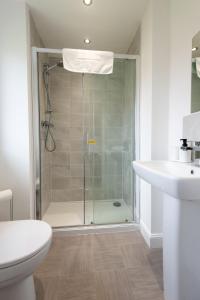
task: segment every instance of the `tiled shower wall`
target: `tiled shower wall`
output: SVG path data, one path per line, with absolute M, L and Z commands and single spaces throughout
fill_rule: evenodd
M 81 74 L 69 72 L 58 67 L 50 72 L 50 93 L 53 110 L 53 120 L 54 126 L 53 133 L 56 143 L 56 148 L 55 152 L 49 154 L 51 158 L 50 169 L 47 173 L 51 179 L 50 196 L 51 201 L 79 201 L 83 200 L 84 193 L 83 186 L 83 158 L 85 154 L 86 194 L 86 200 L 102 200 L 111 199 L 115 200 L 124 198 L 127 204 L 132 204 L 132 195 L 133 183 L 130 163 L 132 159 L 134 150 L 134 79 L 134 62 L 122 60 L 115 60 L 114 71 L 112 75 L 93 75 L 85 74 L 82 78 Z M 86 135 L 88 139 L 96 139 L 96 145 L 86 145 Z M 48 61 L 52 65 L 58 59 L 52 58 Z
M 56 144 L 56 150 L 52 153 L 51 166 L 52 181 L 51 200 L 54 202 L 72 201 L 78 201 L 83 200 L 83 124 L 84 116 L 82 96 L 82 75 L 77 73 L 72 73 L 58 67 L 50 72 L 50 93 L 53 111 L 53 119 L 52 119 L 54 126 L 53 133 Z M 49 64 L 54 64 L 55 60 L 51 59 Z

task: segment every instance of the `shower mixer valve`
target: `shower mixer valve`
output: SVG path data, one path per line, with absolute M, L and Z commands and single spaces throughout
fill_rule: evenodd
M 54 127 L 55 126 L 51 123 L 47 121 L 41 121 L 41 126 L 44 128 L 50 127 Z

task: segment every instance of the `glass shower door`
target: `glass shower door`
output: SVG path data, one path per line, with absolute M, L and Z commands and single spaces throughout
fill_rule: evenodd
M 131 162 L 134 158 L 134 127 L 135 123 L 134 119 L 135 105 L 135 60 L 115 59 L 114 66 L 114 72 L 110 75 L 97 75 L 85 74 L 83 77 L 83 96 L 85 115 L 84 125 L 85 133 L 85 224 L 109 224 L 129 222 L 133 221 L 134 189 L 134 184 L 133 173 L 131 169 Z

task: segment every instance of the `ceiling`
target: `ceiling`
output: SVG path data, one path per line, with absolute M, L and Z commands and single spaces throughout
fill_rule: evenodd
M 116 53 L 127 53 L 129 47 L 140 23 L 146 4 L 148 0 L 93 0 L 93 4 L 90 6 L 86 6 L 83 4 L 83 0 L 26 0 L 29 6 L 39 34 L 44 43 L 45 47 L 50 48 L 81 48 L 101 50 L 108 50 L 113 51 Z M 91 44 L 86 46 L 83 41 L 86 37 L 90 38 L 92 42 Z

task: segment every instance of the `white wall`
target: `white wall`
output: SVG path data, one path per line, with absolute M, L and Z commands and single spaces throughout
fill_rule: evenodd
M 140 55 L 141 45 L 141 37 L 140 26 L 139 26 L 132 42 L 127 52 L 129 54 L 136 55 Z
M 149 3 L 144 14 L 141 26 L 141 82 L 140 105 L 140 160 L 151 160 L 151 136 L 152 104 L 152 50 L 152 30 L 153 32 L 152 23 L 152 3 Z M 144 228 L 143 229 L 147 234 L 151 232 L 151 186 L 145 182 L 141 180 L 140 189 L 140 218 L 141 224 Z
M 200 29 L 200 0 L 170 0 L 170 93 L 169 97 L 170 101 L 169 133 L 169 143 L 170 157 L 171 157 L 174 145 L 178 145 L 179 140 L 182 136 L 182 117 L 190 113 L 191 89 L 191 58 L 192 38 Z
M 173 152 L 173 148 L 179 144 L 179 140 L 182 136 L 183 117 L 190 113 L 191 89 L 191 58 L 192 38 L 200 29 L 200 20 L 199 16 L 200 6 L 200 0 L 188 0 L 150 1 L 142 21 L 141 32 L 141 58 L 142 62 L 141 67 L 142 76 L 141 99 L 141 159 L 163 159 L 172 158 Z M 142 182 L 141 185 L 141 220 L 143 227 L 144 235 L 154 237 L 162 231 L 161 205 L 164 196 L 148 185 Z M 169 2 L 169 34 L 167 27 L 168 27 L 167 14 L 168 13 L 167 2 Z M 169 88 L 167 88 L 168 76 L 168 65 L 169 67 Z M 168 115 L 169 121 L 165 120 Z M 167 145 L 169 151 L 167 156 Z M 170 57 L 168 57 L 168 48 Z
M 141 93 L 140 116 L 140 125 L 141 129 L 140 144 L 141 149 L 140 160 L 156 160 L 168 158 L 168 118 L 169 104 L 168 100 L 169 78 L 169 55 L 168 32 L 169 25 L 168 20 L 169 13 L 168 2 L 164 0 L 150 0 L 144 14 L 141 26 Z M 162 233 L 162 210 L 163 194 L 158 191 L 143 181 L 141 181 L 141 189 L 140 193 L 141 207 L 141 225 L 142 231 L 149 245 L 153 247 L 161 245 Z
M 33 104 L 32 81 L 32 77 L 33 73 L 32 66 L 32 47 L 45 47 L 36 28 L 34 21 L 32 17 L 28 5 L 26 8 L 26 22 L 27 32 L 28 62 L 27 66 L 28 70 L 28 78 L 29 112 L 29 133 L 30 139 L 29 138 L 30 151 L 30 178 L 31 182 L 30 187 L 30 198 L 27 200 L 30 201 L 30 216 L 31 218 L 35 218 L 36 198 L 36 193 L 35 189 L 39 170 L 37 170 L 36 165 L 36 161 L 40 158 L 35 155 L 34 150 L 34 142 L 33 138 L 34 132 L 34 122 L 37 122 L 33 116 Z M 39 140 L 36 146 L 35 144 L 36 147 L 39 147 Z M 37 164 L 38 166 L 38 161 Z
M 30 217 L 31 181 L 29 134 L 29 104 L 28 99 L 30 91 L 28 87 L 29 74 L 28 65 L 28 44 L 26 16 L 27 13 L 25 3 L 10 0 L 0 2 L 0 39 L 1 43 L 0 50 L 0 189 L 12 188 L 14 195 L 14 218 L 21 219 Z

